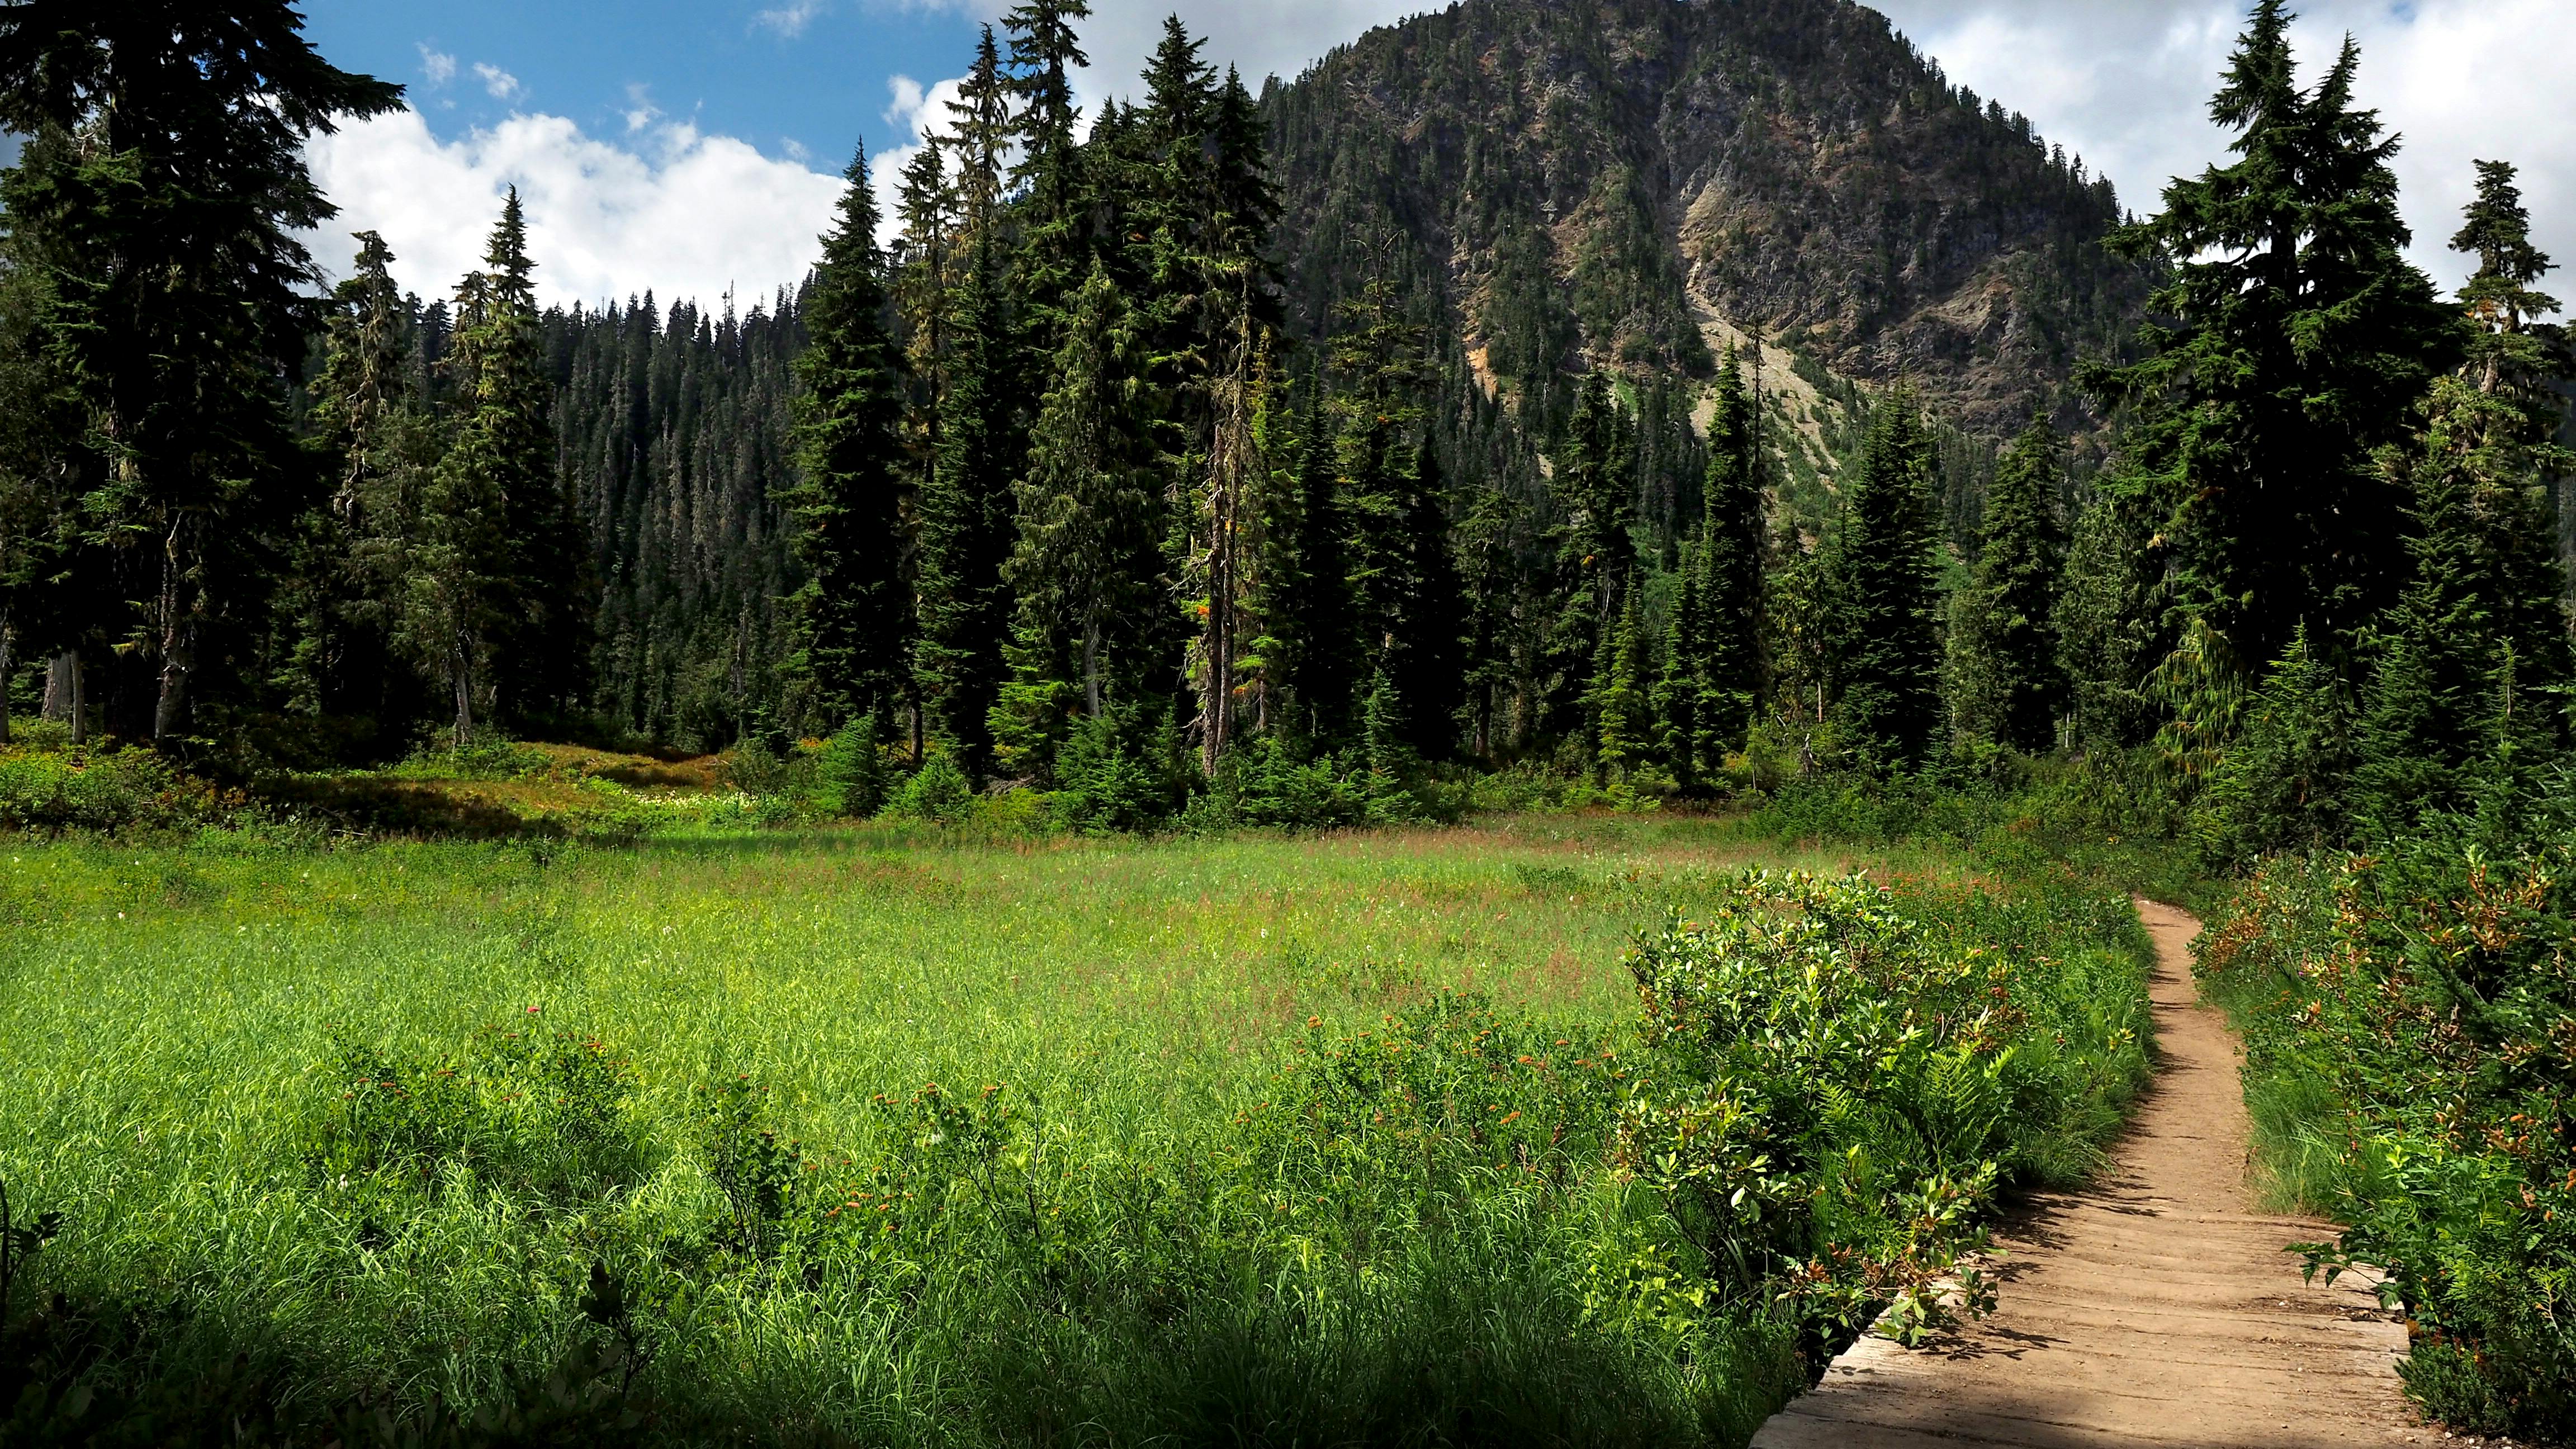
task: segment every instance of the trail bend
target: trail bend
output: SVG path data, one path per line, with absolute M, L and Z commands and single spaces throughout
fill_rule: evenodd
M 2394 1366 L 2406 1349 L 2404 1332 L 2356 1277 L 2307 1284 L 2285 1244 L 2331 1237 L 2331 1224 L 2260 1211 L 2247 1182 L 2249 1124 L 2240 1087 L 2238 1045 L 2217 1011 L 2198 1002 L 2187 951 L 2201 924 L 2180 909 L 2139 901 L 2158 956 L 2151 992 L 2158 1034 L 2157 1073 L 2100 1180 L 2083 1191 L 2042 1195 L 1998 1230 L 1999 1310 L 1928 1350 L 1908 1351 L 1872 1334 L 1833 1361 L 1816 1390 L 1778 1412 L 1752 1440 L 1754 1449 L 1953 1449 L 1987 1445 L 2026 1449 L 2100 1449 L 2137 1444 L 2205 1449 L 2333 1449 L 2432 1442 L 2441 1435 L 2418 1426 L 2403 1399 Z

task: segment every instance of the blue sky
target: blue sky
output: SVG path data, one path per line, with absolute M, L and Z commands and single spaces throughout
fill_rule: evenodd
M 346 265 L 349 230 L 378 229 L 397 253 L 397 277 L 426 296 L 446 292 L 475 261 L 504 187 L 517 184 L 528 204 L 540 292 L 555 302 L 612 300 L 646 290 L 713 303 L 730 288 L 746 300 L 795 281 L 814 257 L 853 146 L 864 144 L 882 183 L 942 113 L 942 91 L 969 63 L 977 24 L 1001 14 L 1005 0 L 305 0 L 310 35 L 328 58 L 409 85 L 413 111 L 316 140 L 310 156 L 344 217 L 314 240 L 326 268 Z M 2477 156 L 2518 161 L 2542 245 L 2576 268 L 2576 107 L 2567 106 L 2564 51 L 2530 38 L 2576 30 L 2576 0 L 2301 0 L 2296 36 L 2312 74 L 2349 30 L 2364 46 L 2361 95 L 2408 138 L 2397 164 L 2420 263 L 2447 284 L 2460 278 L 2446 249 Z M 2150 209 L 2166 180 L 2218 158 L 2224 141 L 2205 119 L 2206 100 L 2244 16 L 2245 0 L 1875 0 L 1952 78 L 2031 116 L 2038 128 L 2112 178 L 2131 207 Z M 1168 10 L 1177 7 L 1216 64 L 1238 63 L 1248 81 L 1296 73 L 1333 46 L 1426 7 L 1428 0 L 1095 0 L 1083 36 L 1095 65 L 1076 85 L 1085 103 L 1128 92 Z
M 540 111 L 569 118 L 590 134 L 618 134 L 641 102 L 712 133 L 740 138 L 764 152 L 838 169 L 861 138 L 876 151 L 909 139 L 909 129 L 886 117 L 890 75 L 934 80 L 960 72 L 974 42 L 977 21 L 960 7 L 878 2 L 800 9 L 786 0 L 307 0 L 308 37 L 336 64 L 404 83 L 434 135 L 451 140 L 471 127 L 497 125 L 515 112 Z M 475 67 L 485 65 L 516 81 L 516 89 L 501 97 Z M 447 56 L 455 69 L 441 79 L 433 70 L 435 56 Z

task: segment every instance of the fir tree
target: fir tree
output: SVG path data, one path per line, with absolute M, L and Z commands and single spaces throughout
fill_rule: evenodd
M 1702 706 L 1694 724 L 1691 747 L 1699 770 L 1716 770 L 1727 749 L 1740 745 L 1764 691 L 1765 520 L 1766 498 L 1758 420 L 1732 349 L 1719 369 L 1709 430 L 1697 591 L 1704 613 L 1687 644 Z
M 1013 680 L 996 709 L 995 731 L 1017 739 L 1050 738 L 1056 722 L 1031 717 L 1032 708 L 1046 708 L 1058 684 L 1074 685 L 1084 716 L 1099 719 L 1110 695 L 1137 699 L 1152 667 L 1144 647 L 1158 636 L 1162 602 L 1169 598 L 1159 555 L 1164 529 L 1151 457 L 1141 440 L 1127 307 L 1105 268 L 1097 265 L 1081 289 L 1052 373 L 1056 380 L 1032 430 L 1028 472 L 1016 489 L 1018 538 L 1006 573 L 1019 598 Z
M 2059 439 L 2043 416 L 2008 447 L 1988 489 L 1976 563 L 1955 600 L 1951 641 L 1953 713 L 1962 732 L 2029 753 L 2051 749 L 2067 691 L 2059 663 L 2056 606 L 2066 540 L 2057 512 L 2056 480 L 2061 471 Z
M 474 510 L 497 509 L 503 544 L 491 563 L 489 709 L 528 726 L 557 723 L 585 702 L 591 594 L 574 513 L 557 473 L 555 440 L 524 216 L 516 190 L 511 188 L 485 254 L 483 270 L 468 277 L 457 295 L 457 322 L 447 363 L 457 399 L 454 438 L 441 467 L 459 474 L 450 495 Z
M 2278 658 L 2297 626 L 2311 625 L 2311 646 L 2330 652 L 2391 598 L 2399 572 L 2395 547 L 2403 502 L 2372 463 L 2372 450 L 2399 437 L 2429 380 L 2456 356 L 2457 332 L 2425 277 L 2402 256 L 2410 236 L 2399 215 L 2391 159 L 2397 144 L 2353 98 L 2359 52 L 2350 42 L 2311 92 L 2297 87 L 2283 0 L 2259 0 L 2210 109 L 2240 160 L 2168 186 L 2163 213 L 2120 234 L 2119 245 L 2170 269 L 2149 310 L 2167 319 L 2142 327 L 2143 361 L 2086 374 L 2098 395 L 2138 409 L 2114 486 L 2149 496 L 2177 578 L 2177 604 L 2204 615 L 2245 660 Z
M 1599 680 L 1591 711 L 1598 724 L 1596 763 L 1605 783 L 1630 784 L 1638 771 L 1651 763 L 1655 731 L 1648 690 L 1651 667 L 1648 636 L 1641 618 L 1637 591 L 1629 590 L 1616 626 L 1604 636 L 1604 665 L 1596 672 Z
M 1837 715 L 1852 751 L 1872 767 L 1905 769 L 1925 758 L 1938 722 L 1940 700 L 1930 452 L 1921 417 L 1910 394 L 1901 391 L 1881 402 L 1872 423 L 1839 551 L 1840 626 L 1848 643 L 1837 672 Z
M 1652 710 L 1657 729 L 1656 746 L 1673 773 L 1676 786 L 1685 794 L 1697 791 L 1702 777 L 1701 762 L 1709 756 L 1702 731 L 1714 734 L 1711 717 L 1718 713 L 1708 695 L 1706 653 L 1709 629 L 1698 550 L 1707 548 L 1705 543 L 1685 550 L 1679 560 L 1679 585 L 1669 619 L 1663 666 L 1652 695 Z
M 1295 507 L 1288 546 L 1272 579 L 1267 606 L 1286 645 L 1277 675 L 1290 727 L 1310 741 L 1328 746 L 1348 740 L 1356 726 L 1364 664 L 1346 539 L 1349 531 L 1333 437 L 1319 406 L 1309 405 L 1294 475 Z
M 2357 811 L 2389 830 L 2403 828 L 2417 811 L 2470 809 L 2497 726 L 2510 727 L 2517 704 L 2525 717 L 2520 730 L 2546 747 L 2560 738 L 2569 665 L 2563 574 L 2556 555 L 2550 480 L 2576 470 L 2576 457 L 2552 442 L 2565 411 L 2550 384 L 2566 374 L 2553 330 L 2540 322 L 2557 304 L 2532 286 L 2550 265 L 2532 245 L 2511 168 L 2481 162 L 2479 193 L 2453 246 L 2479 257 L 2479 269 L 2460 293 L 2473 329 L 2464 368 L 2437 381 L 2424 407 L 2426 427 L 2419 447 L 2389 455 L 2391 473 L 2412 495 L 2408 585 L 2383 623 L 2378 658 L 2358 736 Z
M 189 726 L 192 683 L 202 677 L 222 694 L 259 675 L 249 655 L 282 535 L 297 507 L 281 464 L 292 455 L 280 380 L 303 370 L 318 275 L 300 238 L 335 214 L 307 172 L 304 143 L 342 118 L 395 110 L 401 88 L 328 65 L 309 46 L 288 0 L 124 0 L 111 6 L 47 0 L 0 8 L 0 127 L 29 139 L 1 194 L 11 266 L 27 287 L 25 344 L 41 352 L 73 425 L 46 445 L 79 507 L 66 515 L 55 592 L 87 618 L 51 624 L 39 647 L 115 638 L 124 678 L 109 700 L 124 732 L 176 745 Z M 117 577 L 122 561 L 149 557 L 151 578 Z
M 1599 736 L 1599 723 L 1588 702 L 1597 698 L 1611 652 L 1605 646 L 1623 606 L 1636 561 L 1629 527 L 1635 498 L 1621 436 L 1624 424 L 1604 374 L 1596 372 L 1586 378 L 1552 484 L 1558 516 L 1556 559 L 1557 598 L 1550 644 L 1556 701 L 1550 723 L 1574 735 L 1587 754 Z
M 904 576 L 903 474 L 898 426 L 904 389 L 900 356 L 885 327 L 884 260 L 876 240 L 877 213 L 862 154 L 855 156 L 806 301 L 811 341 L 796 366 L 806 390 L 796 431 L 802 477 L 782 495 L 797 528 L 796 550 L 808 576 L 789 601 L 796 622 L 792 671 L 805 683 L 807 718 L 835 726 L 862 717 L 877 723 L 879 739 L 912 685 L 905 667 L 913 625 Z

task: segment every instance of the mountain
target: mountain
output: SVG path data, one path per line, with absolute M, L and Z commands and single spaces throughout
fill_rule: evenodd
M 1376 268 L 1399 266 L 1429 294 L 1425 307 L 1486 391 L 1555 414 L 1568 372 L 1586 362 L 1644 376 L 1705 376 L 1715 349 L 1755 331 L 1801 368 L 1875 385 L 1906 379 L 1954 425 L 1989 440 L 2019 427 L 2037 406 L 2080 420 L 2062 385 L 2082 352 L 2113 347 L 2133 322 L 2148 283 L 2143 270 L 2101 249 L 2121 213 L 2111 185 L 2035 135 L 2028 120 L 1953 84 L 1878 14 L 1848 0 L 1464 0 L 1444 11 L 1372 31 L 1263 96 L 1284 207 L 1282 267 L 1295 316 L 1311 332 Z

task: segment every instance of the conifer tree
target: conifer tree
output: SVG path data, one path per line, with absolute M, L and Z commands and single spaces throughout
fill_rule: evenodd
M 1908 768 L 1923 760 L 1937 728 L 1940 707 L 1936 580 L 1933 570 L 1933 507 L 1929 442 L 1913 397 L 1900 389 L 1876 408 L 1839 550 L 1840 627 L 1848 641 L 1837 673 L 1836 713 L 1853 753 L 1875 769 Z
M 485 253 L 483 269 L 466 279 L 457 296 L 457 318 L 448 363 L 456 400 L 454 439 L 440 467 L 458 474 L 449 496 L 470 511 L 496 510 L 501 543 L 486 572 L 490 621 L 487 713 L 531 725 L 554 723 L 581 706 L 587 693 L 589 607 L 592 597 L 573 509 L 557 475 L 555 439 L 550 417 L 552 390 L 543 370 L 542 342 L 522 205 L 512 187 Z
M 1010 592 L 1001 575 L 1015 538 L 1012 474 L 1018 455 L 1013 399 L 1015 383 L 992 240 L 981 236 L 958 287 L 933 454 L 919 493 L 919 534 L 916 579 L 920 634 L 915 670 L 928 713 L 970 777 L 980 777 L 990 763 L 989 715 L 1005 672 L 1002 653 L 1011 614 Z
M 1601 776 L 1606 783 L 1630 783 L 1638 770 L 1652 763 L 1654 726 L 1648 691 L 1651 664 L 1648 635 L 1643 625 L 1636 589 L 1628 591 L 1615 627 L 1604 636 L 1604 661 L 1592 706 L 1598 729 L 1596 761 Z
M 1165 530 L 1151 454 L 1143 443 L 1127 305 L 1103 265 L 1097 265 L 1076 295 L 1065 342 L 1054 361 L 1054 379 L 1031 435 L 1028 471 L 1016 490 L 1018 538 L 1006 574 L 1018 597 L 1013 679 L 996 708 L 995 734 L 1018 741 L 1051 740 L 1063 721 L 1046 717 L 1068 684 L 1086 718 L 1101 718 L 1110 695 L 1138 700 L 1152 666 L 1144 647 L 1161 635 L 1161 613 L 1169 596 L 1160 549 Z
M 0 8 L 0 128 L 29 139 L 1 194 L 11 265 L 28 288 L 25 342 L 44 353 L 74 425 L 46 445 L 77 498 L 53 591 L 90 618 L 58 632 L 117 640 L 126 683 L 111 694 L 122 732 L 176 745 L 189 727 L 193 680 L 228 690 L 255 674 L 247 651 L 293 506 L 279 464 L 292 455 L 280 380 L 303 369 L 317 275 L 300 237 L 335 214 L 307 172 L 304 142 L 344 118 L 395 110 L 401 88 L 331 66 L 309 47 L 289 0 L 35 0 Z M 117 576 L 121 560 L 151 558 L 150 579 Z
M 1311 742 L 1328 747 L 1347 740 L 1356 727 L 1364 665 L 1346 538 L 1349 530 L 1332 434 L 1319 405 L 1309 402 L 1294 478 L 1295 512 L 1288 531 L 1291 540 L 1273 576 L 1266 606 L 1287 643 L 1278 676 L 1291 728 Z
M 1556 559 L 1557 598 L 1550 643 L 1555 701 L 1550 724 L 1575 736 L 1587 755 L 1597 740 L 1600 726 L 1589 701 L 1596 699 L 1611 652 L 1606 648 L 1632 577 L 1635 559 L 1629 527 L 1635 498 L 1620 437 L 1623 422 L 1604 375 L 1596 371 L 1586 377 L 1552 484 L 1558 516 Z
M 796 549 L 808 577 L 789 599 L 796 633 L 790 670 L 803 682 L 805 717 L 836 728 L 858 718 L 874 722 L 878 739 L 888 737 L 895 707 L 912 689 L 906 662 L 914 625 L 904 575 L 901 443 L 898 430 L 904 387 L 900 356 L 885 326 L 884 260 L 876 239 L 877 214 L 862 152 L 854 157 L 806 302 L 811 341 L 796 365 L 805 389 L 796 435 L 802 477 L 781 496 L 797 526 Z
M 1087 270 L 1085 153 L 1077 138 L 1081 113 L 1074 103 L 1069 74 L 1089 64 L 1072 27 L 1091 14 L 1085 0 L 1022 0 L 1003 17 L 1010 49 L 1010 87 L 1020 106 L 1010 125 L 1018 150 L 1010 176 L 1021 193 L 1025 227 L 1014 258 L 1016 283 L 1029 333 L 1027 344 L 1043 357 L 1060 344 L 1065 299 Z
M 1702 778 L 1701 763 L 1708 756 L 1702 731 L 1713 732 L 1710 718 L 1718 712 L 1708 698 L 1706 653 L 1709 636 L 1699 552 L 1707 547 L 1705 541 L 1685 549 L 1679 561 L 1679 584 L 1668 623 L 1663 666 L 1651 696 L 1657 747 L 1672 771 L 1677 788 L 1686 794 L 1696 791 Z
M 2532 286 L 2550 267 L 2533 246 L 2510 167 L 2481 162 L 2479 193 L 2453 246 L 2479 257 L 2479 269 L 2460 294 L 2472 327 L 2466 363 L 2458 373 L 2438 379 L 2424 406 L 2426 427 L 2419 447 L 2390 457 L 2391 471 L 2412 496 L 2408 583 L 2387 617 L 2359 731 L 2356 809 L 2389 829 L 2402 828 L 2416 810 L 2469 809 L 2496 724 L 2508 724 L 2516 706 L 2527 716 L 2523 728 L 2545 746 L 2562 736 L 2569 664 L 2563 576 L 2556 554 L 2550 480 L 2576 470 L 2576 457 L 2553 442 L 2565 405 L 2549 385 L 2567 374 L 2555 330 L 2540 322 L 2557 304 Z
M 1708 434 L 1709 460 L 1703 490 L 1704 509 L 1697 590 L 1704 614 L 1689 647 L 1702 705 L 1691 739 L 1699 770 L 1716 770 L 1728 749 L 1741 742 L 1765 689 L 1764 619 L 1766 481 L 1762 470 L 1759 423 L 1735 353 L 1730 349 L 1718 373 Z
M 2066 540 L 2056 512 L 2060 441 L 2045 418 L 2040 417 L 2004 452 L 1988 490 L 1976 564 L 1955 598 L 1951 639 L 1953 714 L 1962 732 L 2029 753 L 2051 749 L 2066 693 L 2059 662 L 2056 606 Z
M 2300 623 L 2311 625 L 2311 647 L 2330 653 L 2393 596 L 2403 501 L 2372 462 L 2373 450 L 2402 436 L 2414 401 L 2457 354 L 2456 328 L 2425 277 L 2402 256 L 2410 236 L 2398 212 L 2391 159 L 2397 144 L 2353 97 L 2359 53 L 2350 40 L 2311 92 L 2297 87 L 2284 0 L 2258 0 L 2210 110 L 2240 159 L 2167 187 L 2162 213 L 2119 234 L 2118 245 L 2170 269 L 2149 310 L 2166 319 L 2142 327 L 2143 360 L 2085 374 L 2098 395 L 2138 410 L 2113 487 L 2148 496 L 2176 578 L 2177 604 L 2202 615 L 2249 662 L 2277 658 Z

